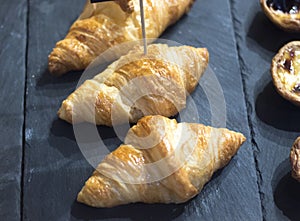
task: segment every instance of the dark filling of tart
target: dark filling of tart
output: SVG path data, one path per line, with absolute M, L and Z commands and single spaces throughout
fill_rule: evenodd
M 285 13 L 294 14 L 298 13 L 300 10 L 300 0 L 267 0 L 267 5 L 275 10 L 279 10 Z
M 288 70 L 286 71 L 291 71 L 291 65 L 292 61 L 290 59 L 286 59 L 284 63 L 284 69 Z
M 291 72 L 292 70 L 292 59 L 293 59 L 295 55 L 295 51 L 294 49 L 290 49 L 288 50 L 289 56 L 289 58 L 285 59 L 284 63 L 283 64 L 283 68 L 288 71 Z
M 298 84 L 296 84 L 294 88 L 294 92 L 299 93 L 300 93 L 300 83 Z

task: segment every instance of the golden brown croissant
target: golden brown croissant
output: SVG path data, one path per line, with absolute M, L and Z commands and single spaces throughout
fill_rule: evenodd
M 298 137 L 294 143 L 290 153 L 290 159 L 292 166 L 292 176 L 297 180 L 300 182 L 300 137 Z
M 58 116 L 62 119 L 70 123 L 89 122 L 99 125 L 106 125 L 119 124 L 129 122 L 134 123 L 143 116 L 148 115 L 161 115 L 169 117 L 176 114 L 185 107 L 186 101 L 186 96 L 194 90 L 200 78 L 204 72 L 208 64 L 209 55 L 207 49 L 203 48 L 195 48 L 187 46 L 173 47 L 169 47 L 163 44 L 153 44 L 148 47 L 148 54 L 145 56 L 141 47 L 139 47 L 110 65 L 105 71 L 97 75 L 91 80 L 86 81 L 62 103 L 62 105 L 58 112 Z
M 64 40 L 58 42 L 49 56 L 49 61 L 48 65 L 51 73 L 60 75 L 72 70 L 83 70 L 99 55 L 111 47 L 124 42 L 141 39 L 141 30 L 140 17 L 139 0 L 118 0 L 119 4 L 113 1 L 92 4 L 88 1 L 81 15 L 73 24 Z M 183 14 L 189 10 L 194 0 L 144 0 L 145 22 L 147 38 L 156 38 L 170 25 L 176 22 Z
M 138 121 L 137 125 L 131 128 L 126 136 L 125 143 L 109 155 L 98 165 L 97 169 L 87 181 L 77 197 L 78 201 L 94 207 L 111 207 L 119 205 L 137 202 L 152 203 L 183 203 L 190 199 L 200 192 L 203 187 L 211 178 L 215 171 L 225 166 L 236 153 L 239 148 L 246 139 L 241 133 L 234 132 L 227 129 L 217 129 L 200 124 L 188 123 L 180 123 L 161 116 L 147 116 Z

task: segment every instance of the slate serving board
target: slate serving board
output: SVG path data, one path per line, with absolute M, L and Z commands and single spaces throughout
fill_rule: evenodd
M 0 13 L 0 65 L 1 69 L 0 74 L 0 142 L 0 169 L 1 173 L 0 180 L 0 217 L 6 217 L 10 220 L 19 220 L 21 215 L 21 184 L 22 176 L 23 134 L 22 136 L 24 117 L 24 102 L 25 76 L 26 72 L 25 68 L 26 40 L 26 18 L 27 6 L 25 1 L 21 2 L 17 0 L 1 2 Z
M 222 87 L 226 103 L 227 128 L 241 132 L 247 137 L 247 141 L 227 167 L 217 173 L 198 196 L 186 203 L 179 205 L 156 205 L 134 204 L 108 209 L 94 209 L 76 202 L 76 195 L 93 170 L 81 153 L 76 143 L 72 126 L 58 119 L 56 113 L 61 103 L 75 88 L 82 72 L 72 72 L 60 78 L 52 77 L 47 70 L 47 57 L 57 41 L 64 37 L 69 27 L 81 11 L 85 1 L 81 0 L 50 1 L 44 0 L 3 1 L 0 10 L 0 62 L 2 69 L 0 73 L 0 120 L 1 155 L 0 168 L 1 173 L 0 186 L 1 193 L 0 214 L 6 220 L 240 220 L 300 220 L 300 184 L 290 178 L 290 171 L 288 156 L 293 141 L 299 133 L 300 110 L 282 99 L 275 91 L 270 81 L 269 69 L 271 58 L 284 43 L 300 36 L 288 34 L 274 27 L 261 12 L 258 1 L 216 0 L 197 0 L 190 12 L 163 34 L 162 38 L 197 47 L 207 47 L 210 53 L 210 66 L 215 73 Z M 194 100 L 200 113 L 199 123 L 211 124 L 209 104 L 202 88 L 199 86 L 188 101 Z M 99 127 L 102 137 L 111 149 L 116 148 L 119 142 L 111 128 Z

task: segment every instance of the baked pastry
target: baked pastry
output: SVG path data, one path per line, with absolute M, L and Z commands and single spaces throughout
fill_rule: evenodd
M 109 48 L 125 42 L 138 40 L 142 38 L 140 19 L 140 15 L 139 0 L 120 0 L 116 2 L 112 1 L 91 4 L 88 0 L 81 15 L 73 24 L 64 40 L 59 41 L 49 56 L 48 66 L 51 73 L 60 75 L 72 70 L 83 70 L 98 56 Z M 151 39 L 159 37 L 168 26 L 174 23 L 185 13 L 189 10 L 195 0 L 178 0 L 174 1 L 166 0 L 144 0 L 144 6 L 146 33 L 146 37 Z
M 300 182 L 300 137 L 298 137 L 294 143 L 290 153 L 290 159 L 292 167 L 292 176 L 297 180 Z
M 300 30 L 300 1 L 298 0 L 260 0 L 261 6 L 264 12 L 271 21 L 279 27 L 287 31 L 299 32 Z
M 96 76 L 92 79 L 86 81 L 69 96 L 62 104 L 58 112 L 58 116 L 62 119 L 70 123 L 89 122 L 94 124 L 112 126 L 112 124 L 120 124 L 129 122 L 134 123 L 143 116 L 148 115 L 161 115 L 169 117 L 176 114 L 186 106 L 186 97 L 193 92 L 208 64 L 209 56 L 207 49 L 203 48 L 195 48 L 188 46 L 173 47 L 163 44 L 154 44 L 148 46 L 148 54 L 144 56 L 143 47 L 138 47 L 108 66 L 106 70 Z
M 240 133 L 234 132 L 227 129 L 218 129 L 200 124 L 190 123 L 180 123 L 161 116 L 147 116 L 138 121 L 137 125 L 132 127 L 127 134 L 124 145 L 119 146 L 115 151 L 106 156 L 102 162 L 98 165 L 97 169 L 87 181 L 77 197 L 78 201 L 94 207 L 111 207 L 119 205 L 137 202 L 152 203 L 182 203 L 187 201 L 199 193 L 203 187 L 211 178 L 214 172 L 228 164 L 231 159 L 245 140 L 245 137 Z M 154 145 L 150 144 L 152 140 L 155 140 Z M 150 135 L 152 139 L 145 141 Z M 156 162 L 162 162 L 156 167 Z M 168 173 L 163 173 L 168 169 Z
M 300 41 L 294 41 L 289 43 L 282 47 L 272 61 L 271 72 L 274 84 L 279 94 L 286 99 L 290 101 L 296 105 L 300 106 Z

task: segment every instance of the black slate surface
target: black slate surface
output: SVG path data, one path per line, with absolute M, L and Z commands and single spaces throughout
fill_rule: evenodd
M 0 90 L 1 112 L 0 138 L 2 146 L 0 150 L 1 189 L 0 216 L 7 220 L 190 220 L 299 220 L 300 201 L 299 184 L 290 178 L 290 170 L 288 156 L 291 144 L 299 132 L 299 110 L 278 96 L 270 82 L 269 67 L 272 57 L 282 44 L 300 36 L 285 33 L 274 27 L 261 12 L 258 1 L 216 0 L 209 1 L 197 0 L 190 13 L 173 26 L 167 29 L 162 38 L 197 47 L 207 47 L 210 53 L 210 66 L 215 73 L 223 89 L 227 108 L 219 111 L 227 116 L 227 127 L 245 134 L 247 141 L 227 167 L 217 173 L 198 196 L 183 205 L 154 205 L 134 204 L 108 209 L 95 209 L 75 202 L 76 195 L 93 170 L 84 158 L 77 145 L 73 132 L 72 126 L 58 119 L 56 113 L 62 100 L 74 90 L 82 72 L 74 72 L 60 78 L 52 77 L 47 70 L 47 57 L 57 41 L 64 37 L 69 27 L 81 11 L 85 1 L 81 0 L 52 1 L 42 0 L 26 1 L 5 1 L 0 8 L 0 62 L 2 69 L 0 73 Z M 200 114 L 199 123 L 212 124 L 208 100 L 202 86 L 208 84 L 208 79 L 206 74 L 197 89 L 188 100 L 188 104 L 195 102 Z M 115 136 L 111 128 L 99 127 L 101 134 L 109 148 L 114 149 L 120 142 Z M 26 94 L 24 89 L 25 77 L 27 77 L 26 86 Z M 24 116 L 26 124 L 23 131 Z M 210 90 L 216 90 L 214 84 Z M 24 101 L 27 107 L 24 111 Z
M 0 65 L 1 69 L 0 74 L 0 142 L 0 168 L 1 173 L 0 178 L 0 217 L 4 217 L 8 220 L 19 220 L 21 208 L 21 186 L 22 154 L 24 111 L 24 95 L 25 77 L 26 71 L 25 67 L 26 39 L 26 30 L 27 6 L 26 1 L 13 0 L 1 2 L 0 11 Z
M 259 1 L 244 1 L 232 0 L 233 14 L 241 66 L 248 108 L 248 115 L 253 136 L 253 144 L 255 148 L 255 157 L 259 180 L 260 194 L 264 220 L 300 220 L 300 184 L 293 180 L 290 176 L 289 152 L 294 141 L 300 133 L 300 110 L 279 96 L 276 92 L 270 76 L 270 64 L 273 57 L 282 46 L 286 43 L 300 38 L 300 34 L 289 34 L 277 28 L 269 21 L 260 8 Z
M 24 162 L 24 183 L 23 190 L 24 194 L 23 205 L 23 220 L 67 220 L 71 216 L 70 211 L 75 197 L 74 192 L 78 191 L 85 178 L 87 164 L 84 162 L 83 167 L 81 163 L 84 159 L 76 145 L 73 135 L 72 127 L 71 126 L 57 119 L 56 113 L 61 102 L 64 97 L 73 90 L 80 75 L 74 73 L 61 78 L 55 78 L 50 75 L 47 70 L 47 58 L 57 40 L 64 36 L 75 17 L 79 14 L 84 3 L 83 1 L 77 1 L 76 5 L 73 0 L 63 1 L 45 1 L 33 0 L 29 2 L 29 25 L 28 48 L 27 77 L 26 125 L 26 140 Z
M 246 217 L 250 220 L 259 220 L 261 216 L 261 209 L 258 191 L 254 161 L 249 130 L 247 124 L 247 117 L 242 88 L 242 83 L 236 50 L 229 2 L 221 0 L 207 1 L 197 1 L 189 14 L 183 18 L 175 25 L 167 30 L 162 38 L 178 41 L 183 44 L 208 47 L 211 54 L 211 67 L 216 73 L 222 85 L 227 105 L 227 123 L 228 128 L 241 131 L 248 137 L 248 141 L 241 149 L 231 163 L 210 182 L 199 196 L 184 205 L 147 205 L 139 204 L 124 206 L 112 209 L 92 209 L 75 202 L 76 195 L 93 170 L 83 158 L 74 140 L 72 126 L 62 121 L 57 119 L 56 112 L 61 102 L 75 87 L 80 73 L 71 73 L 62 78 L 51 77 L 47 71 L 47 56 L 56 41 L 62 38 L 73 20 L 81 9 L 83 3 L 78 0 L 78 5 L 68 1 L 30 1 L 29 40 L 28 65 L 28 91 L 26 111 L 26 127 L 27 133 L 25 151 L 24 214 L 24 220 L 38 220 L 42 218 L 48 220 L 81 220 L 92 219 L 107 220 L 115 218 L 127 220 L 153 220 L 161 218 L 165 220 L 179 219 L 177 220 L 207 219 L 218 220 L 221 216 L 225 220 L 240 220 Z M 208 104 L 199 86 L 192 96 L 201 112 L 200 122 L 210 124 Z M 112 147 L 116 147 L 117 140 L 110 137 Z M 103 127 L 101 131 L 112 133 L 111 129 Z M 212 5 L 219 6 L 223 7 L 212 7 Z M 234 85 L 236 90 L 231 90 Z

